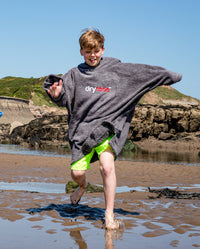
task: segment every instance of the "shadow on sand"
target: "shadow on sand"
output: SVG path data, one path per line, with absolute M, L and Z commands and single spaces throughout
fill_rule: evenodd
M 79 205 L 67 204 L 49 204 L 48 206 L 39 208 L 32 208 L 26 209 L 29 213 L 30 214 L 39 213 L 44 211 L 48 211 L 55 210 L 59 213 L 61 217 L 68 218 L 75 218 L 80 216 L 84 216 L 86 220 L 104 220 L 105 210 L 105 209 L 98 208 L 94 207 L 95 208 L 90 207 L 87 205 L 77 204 Z M 114 209 L 114 213 L 117 213 L 121 215 L 139 215 L 141 214 L 137 212 L 133 212 L 122 210 L 124 209 L 118 208 L 120 209 Z

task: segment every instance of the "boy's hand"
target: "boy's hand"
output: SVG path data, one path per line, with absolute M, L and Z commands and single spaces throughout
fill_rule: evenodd
M 54 84 L 49 88 L 48 92 L 52 97 L 56 98 L 60 95 L 62 88 L 62 81 L 60 78 L 59 82 L 54 82 Z

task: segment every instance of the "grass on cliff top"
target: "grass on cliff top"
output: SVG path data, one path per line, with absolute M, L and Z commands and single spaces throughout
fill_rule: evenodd
M 171 89 L 162 87 L 158 87 L 154 89 L 153 92 L 157 94 L 160 97 L 165 100 L 170 99 L 180 100 L 184 98 L 185 97 L 186 97 L 185 95 L 174 89 Z
M 160 86 L 153 90 L 147 93 L 147 94 L 151 94 L 151 92 L 155 94 L 156 95 L 156 99 L 158 102 L 158 104 L 163 104 L 165 103 L 161 100 L 168 100 L 185 101 L 192 102 L 192 100 L 194 100 L 198 102 L 200 105 L 200 100 L 193 98 L 189 96 L 183 94 L 176 90 L 177 89 L 172 88 L 168 88 Z M 146 103 L 144 96 L 143 96 L 139 102 L 139 104 L 143 104 Z
M 31 99 L 33 101 L 34 105 L 41 105 L 54 106 L 53 102 L 50 99 L 42 88 L 42 85 L 45 79 L 45 77 L 37 78 L 32 78 L 34 77 L 29 78 L 15 77 L 8 76 L 1 79 L 0 80 L 0 96 L 12 97 L 26 99 L 24 100 L 29 100 Z

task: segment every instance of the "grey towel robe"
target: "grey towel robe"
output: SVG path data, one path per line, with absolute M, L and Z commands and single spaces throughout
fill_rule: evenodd
M 167 70 L 161 67 L 141 64 L 123 63 L 118 59 L 107 57 L 103 57 L 97 67 L 91 67 L 85 63 L 83 63 L 67 72 L 62 78 L 54 75 L 49 75 L 42 86 L 46 91 L 51 84 L 62 79 L 63 83 L 62 91 L 60 95 L 57 99 L 51 98 L 58 106 L 65 106 L 68 110 L 69 117 L 68 122 L 69 126 L 68 135 L 69 140 L 72 150 L 72 163 L 78 160 L 90 152 L 94 146 L 96 146 L 111 134 L 115 134 L 109 143 L 115 153 L 116 157 L 118 156 L 125 143 L 128 134 L 130 123 L 134 114 L 135 107 L 140 98 L 149 91 L 161 85 L 170 85 L 181 80 L 182 75 Z M 91 161 L 97 160 L 96 154 Z

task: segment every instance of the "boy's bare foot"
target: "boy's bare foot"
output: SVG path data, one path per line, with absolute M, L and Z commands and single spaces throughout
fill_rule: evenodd
M 114 219 L 112 221 L 106 222 L 106 229 L 109 230 L 113 230 L 120 229 L 120 228 L 122 224 L 122 222 L 120 220 Z
M 107 212 L 105 212 L 105 225 L 106 229 L 110 230 L 119 229 L 122 227 L 122 221 L 115 219 L 114 218 L 114 214 L 110 214 Z
M 87 182 L 84 187 L 80 187 L 80 186 L 70 195 L 70 199 L 73 205 L 74 205 L 78 204 L 85 191 L 87 187 Z

